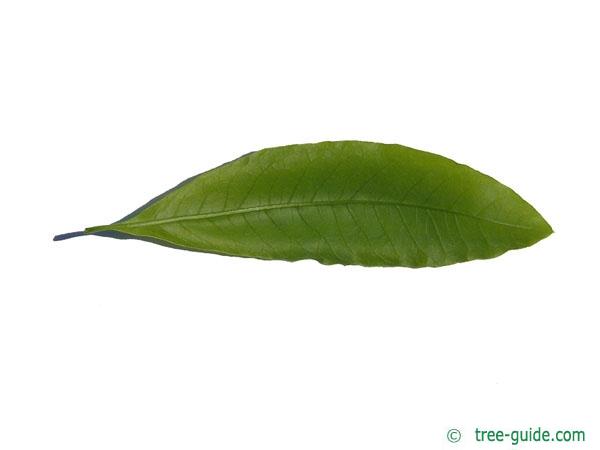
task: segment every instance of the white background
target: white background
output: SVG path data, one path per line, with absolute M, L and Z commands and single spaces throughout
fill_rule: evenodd
M 510 443 L 483 445 L 474 441 L 474 427 L 512 429 L 538 427 L 586 430 L 586 444 L 522 446 L 528 448 L 598 448 L 599 438 L 598 173 L 600 83 L 598 14 L 592 1 L 417 2 L 281 1 L 158 2 L 154 1 L 6 1 L 0 5 L 0 128 L 2 215 L 0 326 L 0 450 L 41 449 L 432 449 L 511 448 Z M 435 269 L 377 269 L 251 260 L 172 250 L 146 243 L 89 237 L 54 244 L 52 235 L 116 220 L 182 180 L 248 152 L 269 146 L 337 139 L 359 139 L 403 144 L 443 154 L 491 175 L 515 189 L 548 219 L 556 233 L 533 247 L 488 260 Z M 461 443 L 449 444 L 445 432 L 454 426 L 464 432 Z

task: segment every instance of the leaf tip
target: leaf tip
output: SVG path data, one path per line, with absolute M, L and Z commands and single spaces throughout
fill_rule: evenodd
M 543 237 L 547 237 L 551 235 L 555 232 L 553 228 L 547 220 L 540 214 L 541 219 L 543 224 L 543 227 L 545 232 L 545 236 Z
M 537 228 L 537 233 L 536 240 L 534 243 L 542 240 L 550 236 L 554 233 L 554 230 L 547 220 L 546 221 L 538 212 L 539 220 L 540 218 L 539 224 Z

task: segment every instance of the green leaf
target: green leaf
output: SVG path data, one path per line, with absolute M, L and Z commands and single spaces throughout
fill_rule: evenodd
M 252 153 L 188 180 L 151 201 L 125 218 L 110 225 L 92 227 L 78 233 L 141 239 L 177 248 L 236 256 L 293 261 L 312 258 L 324 264 L 353 264 L 367 266 L 405 266 L 410 267 L 441 266 L 476 259 L 492 258 L 512 249 L 527 247 L 552 234 L 552 228 L 535 209 L 512 190 L 490 177 L 444 157 L 402 146 L 356 141 L 339 141 L 271 148 Z M 72 236 L 62 235 L 54 238 L 58 240 Z

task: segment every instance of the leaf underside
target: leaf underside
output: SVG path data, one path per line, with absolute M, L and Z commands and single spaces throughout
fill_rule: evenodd
M 527 247 L 552 234 L 552 228 L 535 209 L 512 190 L 490 177 L 444 157 L 398 145 L 353 141 L 338 141 L 296 145 L 266 149 L 250 154 L 188 180 L 158 197 L 121 220 L 109 225 L 87 228 L 84 233 L 116 237 L 137 238 L 177 248 L 227 255 L 293 261 L 311 258 L 325 264 L 352 264 L 366 266 L 402 266 L 411 267 L 440 266 L 477 259 L 492 258 L 512 249 Z

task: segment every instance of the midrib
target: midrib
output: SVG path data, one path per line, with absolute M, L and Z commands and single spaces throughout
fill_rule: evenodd
M 235 209 L 211 213 L 194 214 L 154 220 L 122 223 L 90 228 L 89 231 L 100 230 L 98 229 L 133 228 L 164 224 L 206 219 L 238 215 L 259 212 L 275 210 L 318 207 L 325 206 L 340 206 L 359 205 L 388 206 L 408 208 L 414 208 L 445 213 L 452 214 L 499 225 L 522 229 L 531 229 L 531 227 L 495 220 L 466 213 L 429 206 L 400 202 L 365 200 L 341 200 L 337 201 L 320 201 L 277 204 Z

